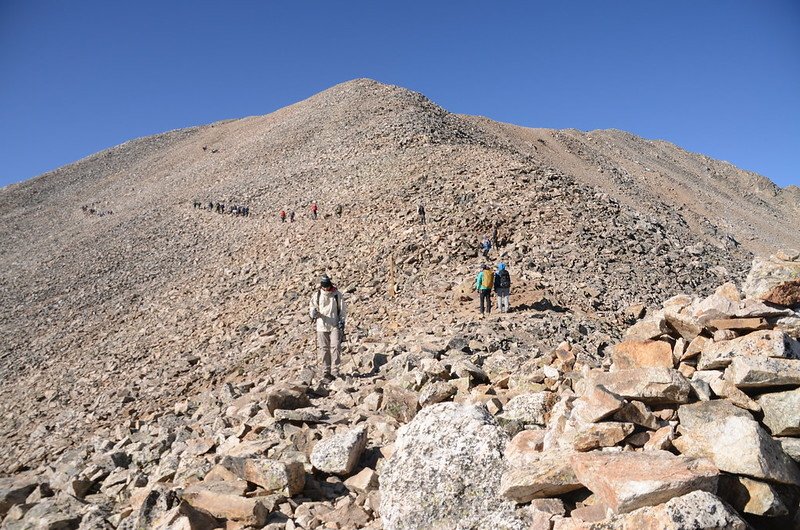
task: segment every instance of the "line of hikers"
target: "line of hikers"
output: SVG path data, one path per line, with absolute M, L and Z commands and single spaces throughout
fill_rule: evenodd
M 287 222 L 287 220 L 292 224 L 295 220 L 295 213 L 293 209 L 287 214 L 286 210 L 282 209 L 279 213 L 280 222 Z M 319 207 L 316 201 L 313 201 L 309 207 L 309 215 L 312 220 L 317 220 L 319 213 Z M 334 215 L 340 219 L 343 213 L 343 208 L 341 204 L 337 204 L 334 209 Z
M 99 210 L 91 206 L 83 205 L 81 209 L 85 215 L 96 215 L 100 217 L 107 215 L 112 215 L 114 211 L 110 210 Z
M 209 201 L 205 207 L 202 202 L 194 199 L 193 204 L 194 209 L 203 209 L 217 213 L 223 214 L 226 213 L 226 204 L 219 202 Z M 233 205 L 228 207 L 227 212 L 232 215 L 249 217 L 250 213 L 249 206 L 237 205 Z

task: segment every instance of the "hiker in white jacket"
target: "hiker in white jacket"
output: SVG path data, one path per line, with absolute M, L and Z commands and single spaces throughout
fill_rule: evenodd
M 322 366 L 324 378 L 328 380 L 339 376 L 339 368 L 341 360 L 341 341 L 346 315 L 346 307 L 343 297 L 333 284 L 331 280 L 327 275 L 323 275 L 320 282 L 320 288 L 312 295 L 309 309 L 310 317 L 316 324 L 317 341 L 319 350 L 319 361 Z

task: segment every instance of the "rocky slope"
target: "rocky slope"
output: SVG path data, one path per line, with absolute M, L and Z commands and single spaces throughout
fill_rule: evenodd
M 682 292 L 708 294 L 723 281 L 741 280 L 753 250 L 796 245 L 797 234 L 774 223 L 752 221 L 774 213 L 796 224 L 797 203 L 787 190 L 746 191 L 735 168 L 711 183 L 688 162 L 718 164 L 658 143 L 660 149 L 682 163 L 669 174 L 680 184 L 691 175 L 705 195 L 680 203 L 660 194 L 654 180 L 635 186 L 589 180 L 587 172 L 597 153 L 566 165 L 568 147 L 543 147 L 532 131 L 447 113 L 417 93 L 358 79 L 266 116 L 219 123 L 132 141 L 0 192 L 0 294 L 1 312 L 0 405 L 1 469 L 10 474 L 85 457 L 86 440 L 99 439 L 101 453 L 142 433 L 167 436 L 153 452 L 126 474 L 123 488 L 96 500 L 106 521 L 119 522 L 132 488 L 172 480 L 170 474 L 153 478 L 177 426 L 170 423 L 174 415 L 192 417 L 191 407 L 209 393 L 225 392 L 213 406 L 225 407 L 254 388 L 267 392 L 278 381 L 312 382 L 306 368 L 313 365 L 313 339 L 304 309 L 318 274 L 327 270 L 347 295 L 350 306 L 350 371 L 364 375 L 388 359 L 413 351 L 446 351 L 448 343 L 472 336 L 500 358 L 534 359 L 567 340 L 575 357 L 588 366 L 600 365 L 627 322 L 662 300 Z M 488 322 L 477 320 L 468 286 L 480 262 L 477 243 L 497 223 L 500 244 L 490 257 L 508 263 L 514 279 L 513 313 Z M 186 427 L 185 438 L 209 437 L 214 443 L 194 456 L 212 462 L 224 429 L 243 428 L 225 435 L 253 441 L 272 430 L 247 427 L 225 416 Z M 603 165 L 623 174 L 638 156 L 651 156 L 645 141 L 629 138 L 627 156 L 616 158 L 605 147 Z M 251 217 L 239 217 L 193 208 L 194 200 L 250 205 Z M 353 422 L 348 410 L 358 403 L 337 393 L 339 419 L 327 425 Z M 708 193 L 723 193 L 731 215 L 707 205 Z M 298 222 L 282 224 L 276 218 L 278 209 L 296 210 Z M 315 431 L 314 440 L 290 440 L 293 452 L 307 450 L 322 433 Z M 322 218 L 312 223 L 306 211 L 311 200 L 320 202 Z M 425 202 L 429 223 L 417 224 L 416 204 Z M 99 470 L 83 495 L 101 490 Z M 701 224 L 699 204 L 716 214 Z M 183 448 L 179 443 L 170 462 L 179 465 Z M 344 207 L 341 219 L 330 214 L 336 203 Z M 555 139 L 579 134 L 550 131 Z M 244 415 L 265 410 L 262 403 Z

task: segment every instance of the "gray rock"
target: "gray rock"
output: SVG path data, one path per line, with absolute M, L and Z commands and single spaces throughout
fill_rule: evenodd
M 758 356 L 750 357 L 735 357 L 725 372 L 723 377 L 741 389 L 758 389 L 791 385 L 800 385 L 800 360 L 790 359 L 780 359 Z
M 314 468 L 327 473 L 342 475 L 347 475 L 353 470 L 366 446 L 367 438 L 367 431 L 366 426 L 360 426 L 342 433 L 331 436 L 317 442 L 312 451 L 310 461 Z
M 447 528 L 479 529 L 484 528 L 525 528 L 514 514 L 514 504 L 498 498 L 503 451 L 508 441 L 507 436 L 487 411 L 482 406 L 442 403 L 424 408 L 413 421 L 399 430 L 394 453 L 384 464 L 380 479 L 381 516 L 385 530 Z
M 773 436 L 796 436 L 800 435 L 800 388 L 790 391 L 773 393 L 761 395 L 757 400 L 764 414 L 763 422 L 770 430 Z

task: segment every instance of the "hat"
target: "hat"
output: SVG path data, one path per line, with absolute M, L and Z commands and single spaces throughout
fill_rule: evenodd
M 320 283 L 321 287 L 325 288 L 329 288 L 332 286 L 332 282 L 330 277 L 326 274 L 325 274 L 320 278 Z
M 501 271 L 505 269 L 506 267 L 507 266 L 503 263 L 499 263 L 498 267 L 496 268 Z

